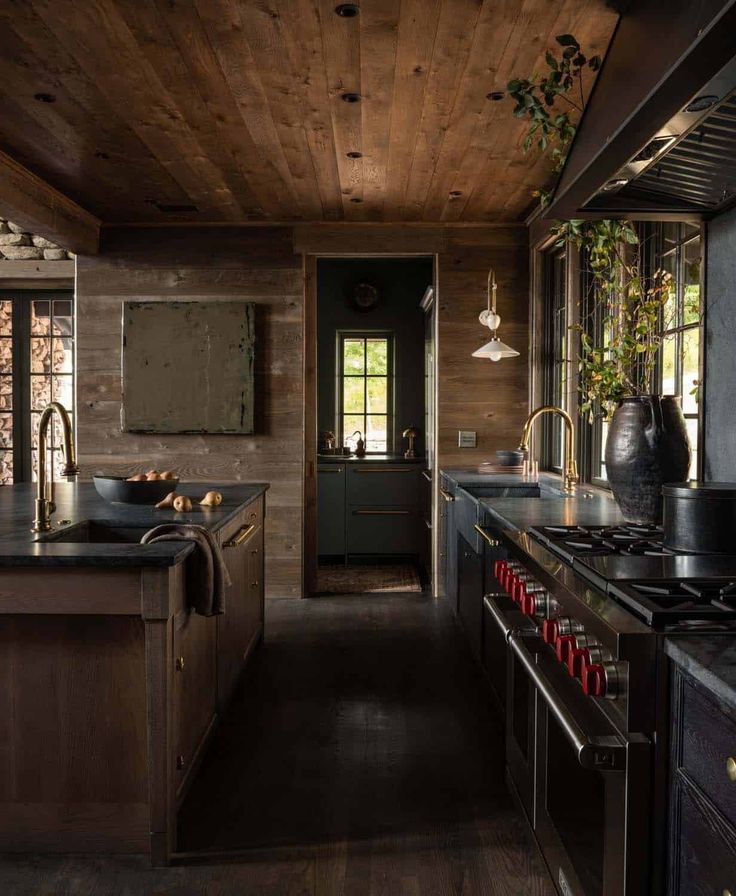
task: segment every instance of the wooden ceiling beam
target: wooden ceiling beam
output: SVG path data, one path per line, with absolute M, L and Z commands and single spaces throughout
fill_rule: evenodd
M 34 234 L 44 237 L 77 254 L 93 255 L 99 251 L 100 220 L 5 154 L 0 151 L 0 215 L 16 223 Z

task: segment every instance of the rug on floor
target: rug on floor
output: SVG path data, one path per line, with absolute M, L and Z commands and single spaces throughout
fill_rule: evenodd
M 410 564 L 384 564 L 378 565 L 319 566 L 317 592 L 323 594 L 383 593 L 400 592 L 411 593 L 422 592 L 421 583 L 416 569 Z

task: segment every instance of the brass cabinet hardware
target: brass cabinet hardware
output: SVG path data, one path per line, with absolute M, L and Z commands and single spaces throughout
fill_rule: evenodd
M 338 468 L 320 469 L 318 471 L 319 475 L 324 473 L 328 474 L 341 473 L 343 468 L 339 467 Z
M 475 524 L 474 528 L 484 539 L 490 547 L 499 547 L 501 543 L 497 540 L 492 538 L 477 524 Z
M 431 521 L 425 518 L 424 519 L 424 523 L 428 530 L 432 530 L 432 525 Z
M 407 510 L 354 510 L 353 515 L 410 515 L 411 511 Z
M 180 754 L 176 756 L 176 766 L 177 770 L 183 770 L 185 766 L 184 756 Z
M 446 502 L 450 503 L 455 501 L 455 497 L 444 489 L 440 488 L 440 493 Z
M 224 543 L 224 547 L 237 547 L 243 544 L 247 540 L 250 535 L 256 528 L 255 524 L 249 524 L 240 528 L 235 536 Z
M 415 471 L 411 466 L 406 467 L 386 469 L 360 468 L 353 468 L 353 472 L 356 474 L 375 474 L 398 473 L 414 473 Z
M 427 470 L 422 470 L 422 474 L 423 476 L 427 481 L 431 483 L 432 481 L 432 477 L 431 473 Z
M 736 759 L 733 757 L 728 757 L 726 763 L 726 769 L 727 775 L 730 781 L 736 782 Z
M 178 656 L 175 661 L 175 669 L 178 671 L 182 671 L 185 666 L 185 660 L 183 656 Z
M 252 589 L 253 588 L 257 588 L 259 586 L 259 582 L 258 581 L 253 581 L 251 584 Z
M 256 556 L 259 554 L 259 550 L 257 549 L 255 549 L 251 552 L 252 556 Z

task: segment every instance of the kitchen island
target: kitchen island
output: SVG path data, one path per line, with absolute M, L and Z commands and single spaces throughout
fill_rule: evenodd
M 140 505 L 110 504 L 99 497 L 91 483 L 57 484 L 53 531 L 42 535 L 32 534 L 34 487 L 29 484 L 0 488 L 0 667 L 4 684 L 0 694 L 0 851 L 145 853 L 157 864 L 168 862 L 176 847 L 176 814 L 215 727 L 263 630 L 263 525 L 267 484 L 180 483 L 176 490 L 193 498 L 213 488 L 224 494 L 221 506 L 182 513 Z M 196 523 L 209 528 L 222 548 L 232 583 L 227 590 L 225 614 L 212 617 L 199 616 L 188 607 L 186 585 L 194 547 L 190 541 L 140 545 L 143 533 L 163 522 Z

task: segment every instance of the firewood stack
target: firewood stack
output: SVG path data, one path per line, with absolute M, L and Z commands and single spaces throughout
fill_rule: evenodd
M 42 237 L 31 234 L 18 225 L 5 219 L 0 218 L 0 261 L 5 260 L 65 260 L 71 258 L 71 254 L 54 243 Z

